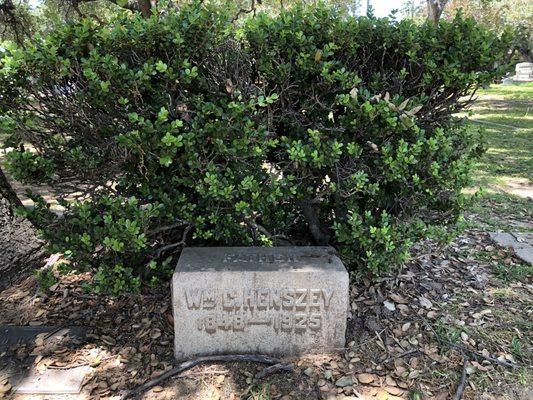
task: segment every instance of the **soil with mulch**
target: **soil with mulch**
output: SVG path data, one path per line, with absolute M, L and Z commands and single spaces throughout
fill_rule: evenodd
M 496 247 L 485 232 L 469 230 L 443 249 L 429 242 L 416 248 L 412 260 L 396 275 L 376 283 L 361 283 L 352 285 L 346 349 L 343 354 L 283 360 L 295 366 L 292 372 L 278 372 L 260 380 L 253 376 L 265 366 L 251 363 L 214 363 L 197 366 L 160 383 L 143 394 L 144 399 L 342 399 L 370 398 L 385 399 L 452 399 L 461 392 L 460 383 L 464 384 L 462 399 L 531 399 L 533 351 L 532 338 L 533 288 L 529 266 L 523 264 L 506 250 Z M 82 387 L 86 398 L 118 398 L 129 390 L 159 376 L 173 367 L 173 323 L 169 293 L 115 298 L 85 293 L 79 283 L 90 276 L 57 274 L 59 282 L 43 293 L 34 275 L 28 276 L 0 293 L 0 325 L 46 325 L 87 327 L 86 341 L 50 343 L 40 337 L 30 346 L 18 345 L 0 355 L 0 366 L 18 364 L 22 369 L 31 366 L 39 370 L 89 365 L 93 368 Z M 21 398 L 10 391 L 9 370 L 0 370 L 0 396 Z

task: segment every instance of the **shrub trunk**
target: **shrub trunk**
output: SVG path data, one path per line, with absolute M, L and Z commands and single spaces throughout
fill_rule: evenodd
M 43 245 L 44 243 L 38 236 L 35 228 L 30 221 L 15 214 L 15 208 L 22 205 L 2 171 L 0 169 L 0 290 L 7 286 L 23 272 L 36 267 L 42 260 L 44 256 Z

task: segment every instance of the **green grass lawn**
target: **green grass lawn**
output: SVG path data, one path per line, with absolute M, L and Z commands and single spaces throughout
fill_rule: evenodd
M 471 122 L 484 126 L 488 149 L 476 167 L 471 192 L 482 187 L 483 193 L 474 205 L 473 212 L 478 216 L 477 220 L 491 229 L 499 228 L 504 230 L 529 231 L 533 230 L 533 87 L 533 83 L 512 86 L 494 85 L 478 93 L 478 98 L 472 109 Z

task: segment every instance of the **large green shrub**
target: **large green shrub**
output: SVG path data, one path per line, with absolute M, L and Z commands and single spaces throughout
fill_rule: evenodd
M 479 132 L 451 115 L 469 104 L 469 95 L 503 71 L 494 69 L 494 62 L 504 56 L 506 39 L 498 39 L 470 19 L 464 20 L 459 17 L 452 22 L 442 22 L 437 27 L 430 23 L 418 26 L 411 21 L 392 22 L 387 19 L 352 18 L 344 20 L 326 8 L 308 12 L 294 11 L 275 18 L 262 15 L 249 21 L 243 34 L 248 41 L 260 81 L 265 91 L 279 93 L 279 100 L 273 105 L 272 120 L 281 144 L 269 152 L 269 161 L 278 166 L 285 176 L 294 176 L 297 203 L 304 214 L 308 209 L 307 223 L 316 222 L 315 241 L 333 243 L 356 271 L 377 273 L 404 260 L 413 241 L 435 234 L 448 224 L 456 222 L 464 201 L 460 191 L 467 184 L 470 167 L 482 150 Z
M 236 28 L 227 14 L 198 3 L 143 20 L 139 15 L 122 14 L 106 27 L 87 20 L 64 26 L 23 49 L 7 46 L 0 62 L 0 102 L 2 130 L 10 134 L 8 168 L 20 180 L 50 183 L 78 200 L 61 202 L 66 208 L 62 217 L 49 212 L 41 199 L 29 215 L 50 242 L 51 250 L 65 252 L 76 270 L 93 270 L 95 289 L 116 292 L 138 289 L 143 280 L 155 283 L 170 272 L 177 255 L 184 245 L 229 245 L 330 244 L 337 248 L 352 271 L 359 276 L 377 275 L 405 259 L 413 241 L 436 234 L 437 229 L 456 221 L 463 202 L 460 192 L 467 181 L 469 168 L 481 151 L 478 133 L 451 115 L 468 104 L 463 98 L 500 73 L 492 67 L 504 52 L 505 42 L 477 27 L 473 21 L 460 19 L 434 27 L 384 19 L 346 18 L 325 7 L 295 9 L 276 16 L 259 15 Z

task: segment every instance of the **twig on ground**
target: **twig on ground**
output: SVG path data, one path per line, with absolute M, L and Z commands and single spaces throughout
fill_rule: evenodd
M 204 377 L 208 375 L 225 375 L 229 374 L 229 370 L 216 370 L 212 371 L 208 370 L 201 370 L 203 371 L 185 373 L 179 376 L 176 376 L 175 379 L 189 379 L 200 376 Z
M 364 346 L 369 343 L 373 342 L 375 340 L 372 338 L 370 339 L 369 339 L 357 344 L 350 348 L 349 347 L 345 347 L 344 350 L 349 350 L 347 349 L 355 350 L 360 348 Z M 373 331 L 377 333 L 380 335 L 387 329 L 385 328 L 378 332 L 376 331 Z
M 220 355 L 200 357 L 192 360 L 181 363 L 175 367 L 158 377 L 147 382 L 128 392 L 122 396 L 121 400 L 124 400 L 141 393 L 173 376 L 198 365 L 207 362 L 234 362 L 239 361 L 250 362 L 254 362 L 275 365 L 280 364 L 279 360 L 265 355 L 257 355 L 251 354 L 249 355 Z
M 384 362 L 385 363 L 389 362 L 395 359 L 402 358 L 412 354 L 419 353 L 424 353 L 417 348 L 413 349 L 411 349 L 398 354 L 389 356 Z
M 517 368 L 523 365 L 504 361 L 488 356 L 482 354 L 466 347 L 449 341 L 442 338 L 425 319 L 421 319 L 424 323 L 433 333 L 440 344 L 459 350 L 464 354 L 469 352 L 475 359 L 484 359 L 495 364 L 511 368 Z
M 259 372 L 255 375 L 255 379 L 261 379 L 271 375 L 272 374 L 278 371 L 291 371 L 295 368 L 290 364 L 278 363 L 265 368 Z
M 461 400 L 463 392 L 465 387 L 467 376 L 467 366 L 468 362 L 467 358 L 464 358 L 461 379 L 456 391 L 454 398 L 454 400 Z
M 520 364 L 516 363 L 512 363 L 505 361 L 500 360 L 492 357 L 486 356 L 482 354 L 468 348 L 464 346 L 449 342 L 445 341 L 443 342 L 451 347 L 455 348 L 463 352 L 467 352 L 471 354 L 475 358 L 479 358 L 484 359 L 495 364 L 512 368 L 517 368 L 521 366 Z
M 101 364 L 103 362 L 108 360 L 119 356 L 119 354 L 115 354 L 117 355 L 113 355 L 105 357 L 97 361 L 80 363 L 78 364 L 63 366 L 59 366 L 49 365 L 48 364 L 47 369 L 52 369 L 65 370 L 77 368 L 84 366 L 93 366 Z
M 185 221 L 180 220 L 179 222 L 172 224 L 164 226 L 161 226 L 155 229 L 148 231 L 148 235 L 154 235 L 180 227 L 186 225 Z
M 48 339 L 57 333 L 66 328 L 67 328 L 67 324 L 61 324 L 53 329 L 53 330 L 47 333 L 43 338 L 43 340 L 47 340 Z

